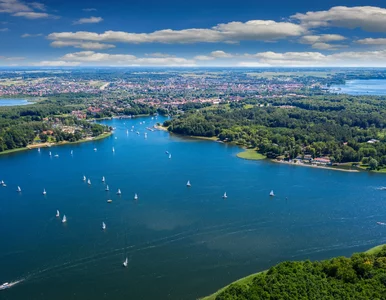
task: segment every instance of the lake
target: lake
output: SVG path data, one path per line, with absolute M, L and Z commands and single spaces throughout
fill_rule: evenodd
M 236 158 L 239 148 L 221 143 L 183 138 L 161 131 L 150 132 L 145 128 L 157 122 L 149 117 L 127 120 L 110 120 L 103 122 L 117 128 L 112 136 L 98 141 L 9 154 L 0 156 L 0 180 L 4 180 L 8 187 L 0 187 L 0 283 L 25 280 L 8 290 L 0 291 L 2 299 L 179 299 L 193 299 L 210 294 L 230 282 L 248 274 L 266 269 L 283 260 L 321 259 L 358 252 L 386 242 L 386 226 L 377 226 L 376 221 L 386 222 L 386 192 L 376 189 L 386 185 L 386 177 L 381 174 L 343 172 L 277 164 L 266 161 L 249 161 Z M 67 216 L 67 224 L 55 217 L 56 209 Z M 82 180 L 83 175 L 91 179 L 91 186 Z M 121 265 L 127 256 L 129 262 L 127 269 Z M 275 191 L 276 197 L 268 197 L 271 189 Z M 15 192 L 18 185 L 23 189 L 21 193 Z M 115 195 L 118 188 L 123 192 L 121 196 Z M 105 184 L 109 184 L 110 192 L 105 192 Z M 106 223 L 107 229 L 102 231 L 102 222 Z M 186 184 L 189 179 L 192 185 L 189 189 Z M 136 202 L 133 198 L 135 192 L 139 198 Z M 164 151 L 172 153 L 171 160 Z M 225 191 L 228 199 L 221 198 Z M 44 187 L 48 195 L 42 194 Z M 101 181 L 103 175 L 107 183 Z
M 342 85 L 332 85 L 329 90 L 336 93 L 354 95 L 380 95 L 378 96 L 386 95 L 386 79 L 370 79 L 368 80 L 352 80 L 346 81 L 346 84 Z
M 34 103 L 24 99 L 1 98 L 0 98 L 0 107 L 3 106 L 18 106 L 32 104 Z

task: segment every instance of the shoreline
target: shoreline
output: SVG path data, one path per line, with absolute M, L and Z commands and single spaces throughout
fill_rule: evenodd
M 114 133 L 111 132 L 107 132 L 95 137 L 86 138 L 84 139 L 73 142 L 65 141 L 60 142 L 56 143 L 50 143 L 50 142 L 35 144 L 28 145 L 25 147 L 21 148 L 17 148 L 0 152 L 0 155 L 2 155 L 29 150 L 35 149 L 38 148 L 46 148 L 56 146 L 60 146 L 65 145 L 82 143 L 87 142 L 100 140 L 110 136 Z
M 267 272 L 269 269 L 268 270 L 264 270 L 256 273 L 251 274 L 236 280 L 223 287 L 219 289 L 211 295 L 198 298 L 198 300 L 215 300 L 218 295 L 223 291 L 229 287 L 234 284 L 242 284 L 246 285 L 252 282 L 254 277 L 260 274 Z M 378 253 L 386 244 L 382 244 L 377 246 L 376 246 L 369 249 L 359 253 L 364 253 L 371 254 L 373 255 Z
M 275 159 L 271 159 L 271 162 L 282 164 L 290 165 L 294 166 L 309 167 L 309 168 L 322 169 L 338 171 L 354 173 L 356 173 L 361 172 L 358 170 L 353 170 L 338 168 L 323 166 L 313 165 L 309 164 L 298 163 L 294 163 L 283 161 L 279 161 Z

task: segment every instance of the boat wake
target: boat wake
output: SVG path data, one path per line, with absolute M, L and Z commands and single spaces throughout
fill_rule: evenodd
M 22 279 L 15 281 L 11 282 L 7 283 L 9 282 L 4 283 L 1 285 L 0 286 L 0 290 L 3 290 L 8 289 L 15 286 L 16 285 L 24 281 L 26 279 Z

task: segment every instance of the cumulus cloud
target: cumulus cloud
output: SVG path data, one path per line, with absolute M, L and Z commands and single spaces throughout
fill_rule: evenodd
M 235 56 L 233 55 L 225 52 L 221 50 L 216 50 L 218 51 L 213 51 L 208 55 L 198 55 L 193 58 L 197 60 L 206 61 L 213 60 L 219 58 L 221 59 L 226 58 L 231 58 Z
M 99 23 L 103 21 L 103 18 L 99 17 L 97 17 L 91 16 L 93 17 L 85 18 L 81 18 L 78 20 L 73 22 L 74 25 L 84 24 L 88 24 Z
M 195 60 L 204 61 L 208 61 L 213 60 L 216 58 L 211 56 L 205 55 L 198 55 L 194 57 Z
M 243 56 L 251 60 L 248 61 L 244 60 L 238 63 L 241 66 L 255 66 L 258 64 L 262 66 L 319 66 L 366 67 L 386 66 L 386 50 L 382 50 L 378 51 L 372 51 L 354 52 L 350 51 L 337 53 L 326 55 L 319 52 L 287 52 L 283 53 L 269 52 L 264 52 L 253 54 L 247 54 Z
M 308 28 L 323 27 L 339 27 L 352 29 L 356 28 L 360 28 L 366 31 L 375 32 L 386 32 L 386 9 L 378 7 L 368 6 L 359 6 L 353 7 L 337 6 L 324 11 L 308 12 L 304 14 L 300 13 L 295 14 L 290 18 L 300 21 L 302 25 Z
M 364 45 L 386 45 L 386 38 L 364 38 L 366 39 L 361 39 L 356 41 L 356 43 Z
M 34 63 L 31 65 L 38 66 L 46 66 L 50 67 L 67 66 L 79 66 L 80 64 L 79 62 L 75 62 L 59 61 L 40 61 L 42 62 Z
M 346 47 L 346 45 L 332 44 L 328 43 L 330 42 L 334 42 L 346 40 L 347 39 L 343 36 L 338 34 L 323 34 L 319 35 L 306 35 L 300 38 L 299 42 L 303 44 L 309 44 L 313 46 L 311 47 L 315 49 L 326 50 L 335 50 Z
M 116 42 L 137 44 L 144 43 L 194 43 L 203 42 L 207 43 L 222 42 L 238 42 L 243 40 L 270 41 L 290 37 L 294 37 L 299 36 L 305 33 L 304 28 L 299 25 L 287 22 L 282 22 L 255 20 L 244 22 L 232 22 L 223 24 L 219 24 L 209 29 L 199 28 L 195 28 L 179 30 L 165 29 L 156 31 L 149 33 L 132 33 L 120 31 L 106 31 L 100 34 L 92 32 L 81 31 L 75 32 L 62 32 L 49 34 L 48 38 L 52 40 L 77 40 L 99 42 Z
M 101 50 L 106 49 L 115 48 L 115 45 L 95 42 L 91 42 L 73 41 L 55 41 L 50 44 L 51 46 L 56 48 L 67 47 L 73 47 L 82 49 L 95 50 Z
M 89 64 L 98 65 L 121 66 L 125 65 L 126 66 L 153 66 L 157 65 L 168 66 L 195 66 L 195 61 L 190 59 L 175 57 L 147 57 L 141 58 L 133 55 L 127 54 L 116 54 L 100 53 L 92 51 L 81 51 L 79 52 L 69 53 L 61 57 L 59 61 L 84 63 Z
M 37 12 L 35 10 L 41 11 L 45 11 L 46 9 L 45 5 L 41 3 L 37 2 L 27 3 L 17 0 L 0 0 L 0 13 L 7 13 L 13 16 L 18 17 L 23 17 L 29 19 L 52 18 L 58 18 L 58 17 L 47 13 Z
M 145 56 L 158 57 L 164 58 L 167 57 L 176 57 L 173 55 L 162 53 L 157 52 L 155 53 L 145 54 Z
M 39 37 L 43 35 L 42 33 L 34 34 L 30 34 L 26 33 L 20 36 L 23 38 L 35 37 Z
M 322 42 L 319 42 L 312 44 L 312 46 L 313 49 L 326 50 L 336 50 L 344 48 L 348 47 L 346 46 L 348 45 L 331 44 Z

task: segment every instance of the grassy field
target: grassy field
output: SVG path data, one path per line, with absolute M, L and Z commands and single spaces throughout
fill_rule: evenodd
M 250 284 L 255 276 L 261 273 L 267 272 L 268 271 L 264 271 L 256 273 L 255 273 L 242 278 L 236 281 L 235 281 L 228 285 L 222 288 L 216 292 L 209 296 L 202 298 L 199 299 L 201 300 L 215 300 L 218 294 L 220 293 L 227 288 L 232 284 L 238 284 L 245 285 Z M 366 251 L 365 252 L 365 253 L 374 255 L 375 254 L 376 254 L 381 250 L 383 246 L 386 246 L 386 244 L 384 244 L 372 248 Z
M 0 152 L 0 155 L 13 153 L 22 151 L 26 150 L 30 150 L 28 148 L 24 147 L 23 148 L 19 148 L 8 150 L 7 150 Z
M 251 160 L 259 160 L 266 159 L 266 155 L 265 157 L 264 155 L 259 153 L 254 149 L 244 149 L 246 150 L 237 154 L 237 157 L 244 159 Z

